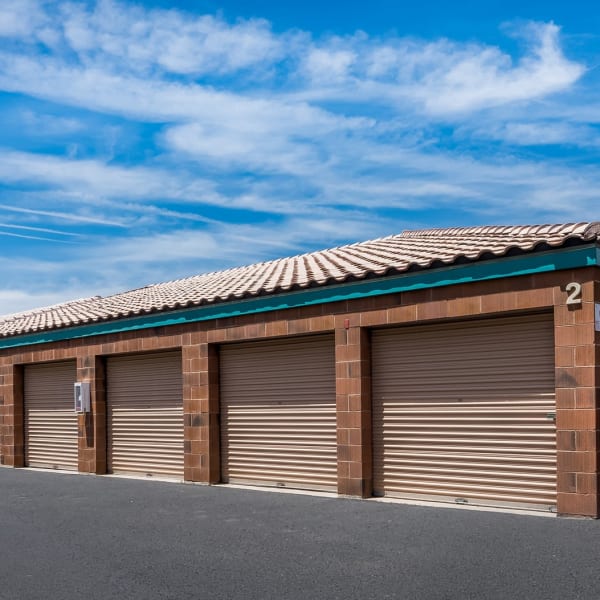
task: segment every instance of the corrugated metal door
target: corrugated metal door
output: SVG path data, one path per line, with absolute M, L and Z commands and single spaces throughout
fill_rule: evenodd
M 111 473 L 135 473 L 183 478 L 184 466 L 184 437 L 181 352 L 110 357 L 107 361 L 107 418 L 108 468 Z
M 530 316 L 521 318 L 506 318 L 448 325 L 407 327 L 372 332 L 373 387 L 374 494 L 419 498 L 427 497 L 479 504 L 515 503 L 547 508 L 556 505 L 556 455 L 553 322 L 549 316 Z
M 78 470 L 78 417 L 74 410 L 74 384 L 76 380 L 76 361 L 71 361 L 52 363 L 27 365 L 24 370 L 25 453 L 26 465 L 33 467 Z
M 228 482 L 283 486 L 291 488 L 337 490 L 337 458 L 335 384 L 335 349 L 333 336 L 318 336 L 284 340 L 222 346 L 220 356 L 221 431 L 222 439 L 222 480 Z

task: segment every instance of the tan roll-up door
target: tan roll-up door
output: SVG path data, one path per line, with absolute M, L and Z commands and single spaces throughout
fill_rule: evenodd
M 25 455 L 26 465 L 31 467 L 78 470 L 78 417 L 74 410 L 74 384 L 76 380 L 76 361 L 66 361 L 62 362 L 28 365 L 24 368 Z
M 432 498 L 477 504 L 516 504 L 550 508 L 556 504 L 556 458 L 553 320 L 545 315 L 477 321 L 448 325 L 422 326 L 376 331 L 372 334 L 373 394 L 374 494 L 418 498 Z
M 183 478 L 184 466 L 184 435 L 182 385 L 182 368 L 180 351 L 155 354 L 143 354 L 108 358 L 107 363 L 107 416 L 108 470 L 113 473 L 136 473 Z
M 220 366 L 222 477 L 224 482 L 282 486 L 301 489 L 319 489 L 336 491 L 337 487 L 337 455 L 335 389 L 335 349 L 333 336 L 316 336 L 284 340 L 222 346 L 220 354 Z

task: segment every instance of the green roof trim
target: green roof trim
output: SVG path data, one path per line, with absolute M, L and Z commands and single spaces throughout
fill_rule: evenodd
M 600 248 L 595 243 L 573 248 L 547 251 L 514 257 L 507 257 L 468 264 L 437 268 L 429 270 L 326 286 L 260 297 L 168 311 L 77 326 L 61 328 L 0 339 L 0 349 L 139 330 L 261 313 L 326 303 L 468 283 L 600 265 Z

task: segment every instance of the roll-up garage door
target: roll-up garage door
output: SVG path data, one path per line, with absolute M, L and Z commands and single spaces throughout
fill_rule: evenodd
M 134 355 L 122 357 L 112 357 L 107 360 L 107 420 L 108 468 L 111 473 L 136 473 L 183 478 L 184 466 L 184 437 L 181 352 L 169 352 L 157 354 Z
M 556 456 L 553 323 L 549 316 L 527 316 L 448 325 L 407 327 L 372 332 L 373 388 L 374 490 L 376 495 L 427 498 L 477 504 L 516 504 L 552 508 L 556 503 Z
M 337 490 L 337 460 L 335 382 L 335 349 L 333 336 L 317 336 L 303 338 L 222 346 L 220 356 L 221 429 L 222 437 L 222 480 L 228 482 L 283 486 L 291 488 Z
M 62 362 L 31 365 L 26 366 L 24 370 L 25 446 L 25 460 L 27 466 L 46 468 L 78 470 L 78 417 L 74 410 L 74 384 L 76 380 L 76 361 L 66 361 Z

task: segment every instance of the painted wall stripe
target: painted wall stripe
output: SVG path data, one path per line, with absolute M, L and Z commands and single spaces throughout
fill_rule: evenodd
M 0 349 L 144 329 L 212 320 L 340 301 L 467 283 L 600 265 L 600 249 L 594 244 L 571 249 L 543 252 L 530 255 L 498 259 L 471 264 L 448 267 L 342 284 L 338 284 L 262 297 L 139 316 L 86 325 L 64 328 L 0 339 Z

